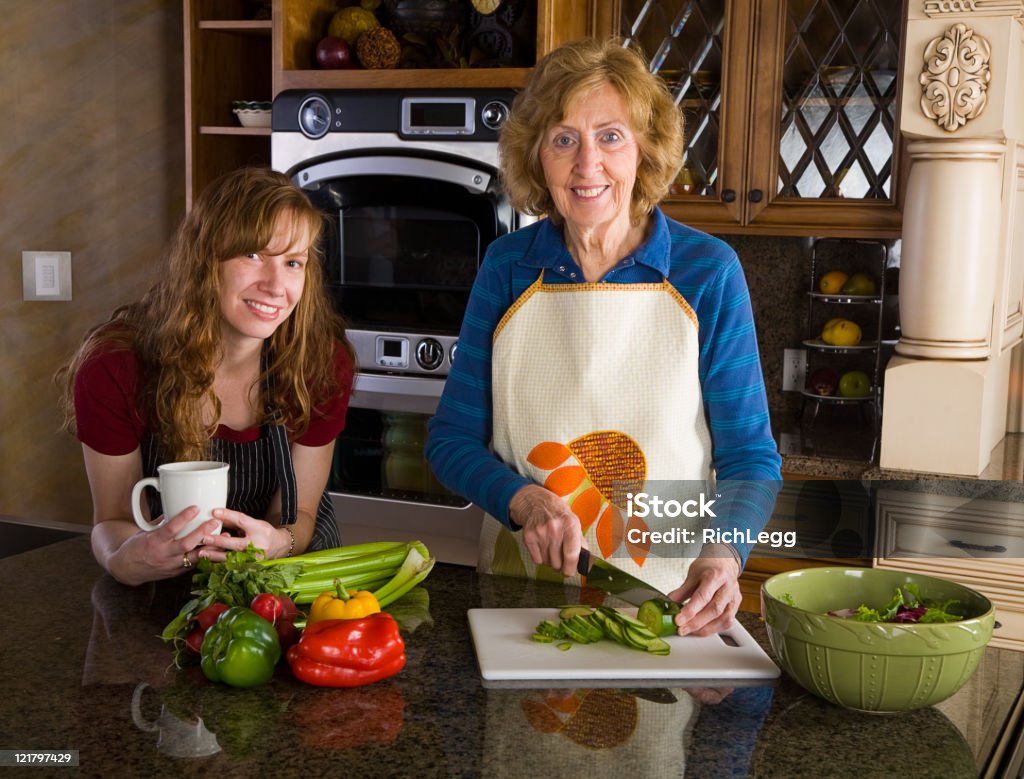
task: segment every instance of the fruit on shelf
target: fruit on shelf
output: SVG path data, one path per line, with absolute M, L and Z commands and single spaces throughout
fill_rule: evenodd
M 339 37 L 344 39 L 352 47 L 360 35 L 368 30 L 376 28 L 380 26 L 378 19 L 370 10 L 356 6 L 343 8 L 335 13 L 331 19 L 327 32 L 328 37 Z
M 846 372 L 840 377 L 838 387 L 840 396 L 851 398 L 858 398 L 867 397 L 871 392 L 871 382 L 869 377 L 864 371 L 858 370 L 852 370 Z
M 837 270 L 826 272 L 819 280 L 819 291 L 824 294 L 834 295 L 839 293 L 847 282 L 849 277 L 845 272 Z
M 838 391 L 840 379 L 840 375 L 837 370 L 830 367 L 822 367 L 812 372 L 809 377 L 807 383 L 807 389 L 815 394 L 823 396 L 834 396 Z
M 840 318 L 835 318 L 826 323 L 821 334 L 821 340 L 828 345 L 843 347 L 855 346 L 860 343 L 862 336 L 861 327 L 851 320 Z
M 862 272 L 858 272 L 849 277 L 841 287 L 841 293 L 851 295 L 871 295 L 875 294 L 877 287 L 874 279 L 868 274 Z
M 369 69 L 391 69 L 398 65 L 401 54 L 401 47 L 396 37 L 392 31 L 383 27 L 378 27 L 367 31 L 360 35 L 356 43 L 356 56 L 363 67 Z
M 352 68 L 356 66 L 351 47 L 342 37 L 327 36 L 318 43 L 316 50 L 316 58 L 318 66 L 322 69 L 343 69 Z

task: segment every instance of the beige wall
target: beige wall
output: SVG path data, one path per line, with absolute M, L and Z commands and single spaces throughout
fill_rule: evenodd
M 89 325 L 105 317 L 113 307 L 136 296 L 146 284 L 155 258 L 184 210 L 184 142 L 181 3 L 174 0 L 46 0 L 0 0 L 0 107 L 0 258 L 0 514 L 39 520 L 90 523 L 91 505 L 77 440 L 58 431 L 52 374 Z M 67 302 L 22 302 L 21 257 L 22 250 L 71 250 L 74 300 Z

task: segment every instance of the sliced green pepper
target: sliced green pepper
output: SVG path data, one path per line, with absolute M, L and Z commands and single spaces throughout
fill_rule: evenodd
M 232 607 L 222 614 L 218 621 L 211 626 L 204 637 L 201 652 L 201 667 L 205 676 L 210 680 L 241 688 L 252 687 L 265 683 L 271 678 L 281 653 L 277 632 L 272 624 L 248 608 Z

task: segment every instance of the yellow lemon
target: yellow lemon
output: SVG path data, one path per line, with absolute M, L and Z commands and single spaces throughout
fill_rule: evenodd
M 862 335 L 861 328 L 856 323 L 846 319 L 835 319 L 828 322 L 822 332 L 821 338 L 827 344 L 835 346 L 854 346 L 860 343 Z
M 379 22 L 374 14 L 367 9 L 356 6 L 344 8 L 335 13 L 329 24 L 328 31 L 328 36 L 339 37 L 345 40 L 350 46 L 354 45 L 359 35 L 366 31 L 380 26 Z
M 837 323 L 844 320 L 838 316 L 837 318 L 833 318 L 829 320 L 824 324 L 822 328 L 822 332 L 824 332 L 832 327 Z
M 821 293 L 828 294 L 838 294 L 849 278 L 847 274 L 841 271 L 834 270 L 824 274 L 819 281 L 819 289 Z

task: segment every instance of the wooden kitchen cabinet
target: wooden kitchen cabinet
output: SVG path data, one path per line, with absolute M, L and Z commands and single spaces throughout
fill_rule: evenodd
M 287 89 L 431 88 L 452 87 L 480 88 L 501 87 L 522 88 L 529 73 L 529 67 L 362 70 L 316 70 L 315 47 L 324 35 L 331 17 L 338 7 L 336 0 L 274 0 L 274 94 Z M 599 0 L 518 0 L 536 6 L 536 52 L 538 57 L 563 43 L 592 33 Z
M 270 128 L 243 128 L 232 112 L 233 101 L 270 101 L 272 96 L 271 59 L 272 20 L 259 13 L 264 4 L 243 0 L 184 0 L 184 60 L 186 139 L 186 208 L 190 208 L 195 197 L 208 183 L 222 173 L 255 162 L 270 164 Z
M 612 33 L 636 41 L 671 87 L 686 116 L 687 142 L 682 176 L 664 207 L 668 215 L 710 232 L 813 236 L 899 238 L 901 217 L 898 205 L 899 132 L 897 127 L 902 43 L 905 14 L 904 3 L 891 1 L 818 3 L 811 0 L 666 0 L 658 4 L 638 0 L 616 0 L 612 13 L 595 17 Z
M 710 232 L 814 236 L 896 238 L 900 235 L 898 109 L 905 1 L 715 0 L 520 0 L 535 5 L 537 58 L 563 43 L 580 37 L 617 35 L 638 42 L 675 93 L 688 121 L 683 174 L 664 206 L 668 215 Z M 326 89 L 468 87 L 522 87 L 530 67 L 368 70 L 320 70 L 315 67 L 315 48 L 338 4 L 335 0 L 272 0 L 272 21 L 250 19 L 257 0 L 185 0 L 188 199 L 220 171 L 269 157 L 268 131 L 239 128 L 230 113 L 231 100 L 268 100 L 284 89 Z
M 1003 648 L 1024 650 L 1024 572 L 1020 563 L 1024 555 L 1024 505 L 1018 502 L 952 494 L 933 494 L 900 489 L 882 488 L 877 493 L 877 534 L 875 567 L 911 571 L 953 580 L 977 590 L 990 599 L 996 608 L 996 620 L 1000 625 L 994 632 L 990 644 Z
M 242 128 L 230 111 L 233 100 L 269 100 L 285 89 L 347 89 L 449 87 L 522 87 L 530 70 L 526 68 L 404 69 L 388 70 L 318 70 L 315 66 L 315 48 L 340 3 L 330 0 L 184 0 L 185 113 L 186 117 L 186 207 L 190 208 L 196 194 L 221 173 L 251 163 L 270 163 L 270 128 Z M 566 41 L 593 33 L 598 0 L 522 0 L 536 6 L 536 51 L 539 56 Z M 269 6 L 271 18 L 261 18 Z

